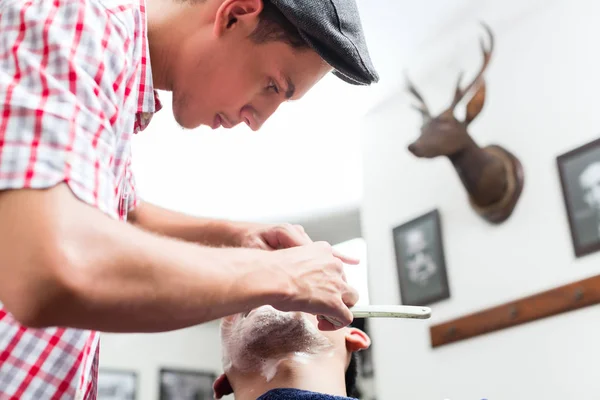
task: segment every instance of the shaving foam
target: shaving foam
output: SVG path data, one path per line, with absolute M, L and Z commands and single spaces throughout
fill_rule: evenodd
M 301 313 L 287 312 L 281 312 L 269 306 L 264 306 L 251 312 L 224 319 L 221 324 L 221 334 L 223 346 L 223 363 L 225 371 L 235 370 L 244 373 L 258 373 L 269 382 L 276 376 L 284 363 L 289 362 L 307 364 L 314 359 L 333 354 L 333 344 L 319 332 L 318 328 Z

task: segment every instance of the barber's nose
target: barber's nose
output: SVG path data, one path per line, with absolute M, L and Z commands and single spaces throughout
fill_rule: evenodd
M 281 104 L 281 101 L 272 101 L 267 104 L 261 104 L 260 107 L 255 108 L 250 106 L 242 108 L 241 116 L 243 121 L 254 131 L 259 130 L 266 121 L 271 117 Z
M 254 131 L 256 131 L 260 125 L 259 119 L 256 111 L 253 107 L 249 106 L 245 106 L 241 109 L 240 116 L 241 120 L 250 128 Z

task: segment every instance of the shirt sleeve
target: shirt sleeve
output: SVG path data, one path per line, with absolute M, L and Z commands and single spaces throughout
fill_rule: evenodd
M 135 176 L 132 169 L 131 162 L 131 157 L 127 166 L 128 188 L 128 211 L 133 211 L 139 204 L 141 200 L 137 192 Z
M 0 190 L 23 188 L 48 188 L 65 181 L 79 199 L 98 208 L 109 215 L 116 216 L 118 200 L 115 195 L 116 179 L 114 169 L 117 126 L 126 96 L 126 84 L 129 65 L 127 32 L 99 2 L 91 0 L 42 0 L 34 1 L 0 1 L 0 114 Z

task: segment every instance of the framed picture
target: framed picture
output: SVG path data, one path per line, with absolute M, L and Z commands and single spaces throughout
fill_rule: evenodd
M 440 215 L 438 210 L 436 209 L 394 228 L 393 234 L 400 291 L 402 304 L 407 305 L 424 306 L 450 297 L 441 229 Z
M 137 384 L 137 372 L 113 369 L 100 368 L 98 372 L 98 378 L 97 387 L 98 385 L 97 396 L 97 400 L 136 400 Z
M 195 371 L 189 370 L 164 368 L 160 370 L 160 400 L 214 400 L 213 388 L 213 384 L 217 377 L 215 373 L 211 372 Z
M 565 206 L 568 219 L 574 253 L 577 258 L 600 250 L 600 138 L 593 141 L 572 150 L 557 157 L 557 163 Z

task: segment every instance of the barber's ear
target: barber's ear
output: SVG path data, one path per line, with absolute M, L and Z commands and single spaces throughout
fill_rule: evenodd
M 247 36 L 254 31 L 259 21 L 259 16 L 263 8 L 263 0 L 225 0 L 217 10 L 214 25 L 214 33 L 218 38 L 236 29 L 241 30 L 243 34 Z
M 371 343 L 370 337 L 364 332 L 357 328 L 351 327 L 347 329 L 346 338 L 346 347 L 348 351 L 353 352 L 364 350 L 370 347 Z
M 226 375 L 222 374 L 217 378 L 213 384 L 213 388 L 214 394 L 215 399 L 219 399 L 223 397 L 233 393 L 233 389 Z

